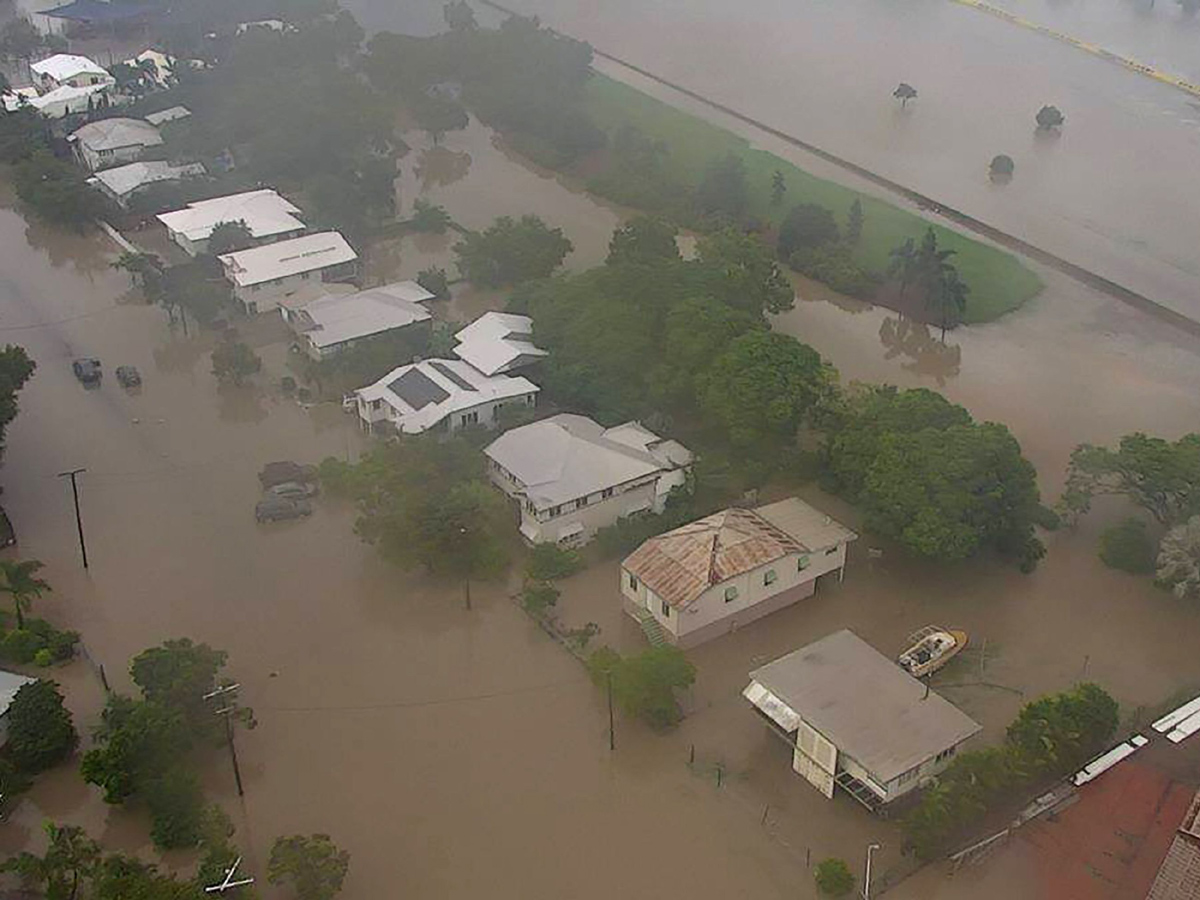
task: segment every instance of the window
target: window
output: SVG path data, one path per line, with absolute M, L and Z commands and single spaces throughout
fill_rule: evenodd
M 671 608 L 666 601 L 662 601 L 661 606 L 662 613 L 665 618 L 669 618 L 670 616 Z
M 473 411 L 461 415 L 461 424 L 464 426 L 478 423 L 479 419 L 478 415 L 478 411 Z
M 309 280 L 311 273 L 309 272 L 305 272 L 301 274 L 301 280 Z
M 724 601 L 727 603 L 731 602 L 738 597 L 738 590 L 736 586 L 730 586 L 725 589 L 724 596 Z
M 607 499 L 613 496 L 613 488 L 604 488 L 601 492 L 601 499 Z
M 550 508 L 549 513 L 550 517 L 556 517 L 562 514 L 562 506 L 558 505 Z
M 383 402 L 380 398 L 375 400 L 371 401 L 371 409 L 377 411 L 381 409 L 383 405 Z
M 810 557 L 807 555 L 802 555 L 798 558 L 797 565 L 797 571 L 804 571 L 810 564 Z
M 955 755 L 956 751 L 956 746 L 951 746 L 936 755 L 935 762 L 939 763 Z
M 589 505 L 589 500 L 588 496 L 583 496 L 576 501 L 577 508 L 583 508 Z
M 628 575 L 628 582 L 630 589 L 637 591 L 639 584 L 637 577 L 630 572 Z
M 261 287 L 261 284 L 255 284 L 250 287 L 252 292 L 256 292 L 260 291 Z
M 913 780 L 919 773 L 919 766 L 911 769 L 901 774 L 896 780 L 896 785 L 902 785 Z
M 777 581 L 777 574 L 775 570 L 771 569 L 764 573 L 763 578 L 763 586 L 769 586 Z

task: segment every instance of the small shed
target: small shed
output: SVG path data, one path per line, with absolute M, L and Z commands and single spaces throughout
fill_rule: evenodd
M 981 730 L 980 725 L 849 630 L 841 630 L 751 672 L 744 696 L 793 749 L 793 769 L 830 799 L 839 786 L 871 809 L 877 809 L 921 785 L 927 779 L 946 767 L 962 744 Z

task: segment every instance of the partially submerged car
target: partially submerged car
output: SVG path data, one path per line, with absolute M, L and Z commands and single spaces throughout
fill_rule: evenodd
M 290 482 L 310 483 L 317 480 L 317 467 L 312 465 L 302 465 L 292 461 L 275 461 L 267 463 L 259 473 L 258 477 L 263 488 L 268 489 L 277 485 Z
M 97 385 L 101 381 L 102 369 L 100 361 L 94 358 L 78 358 L 73 361 L 72 368 L 76 378 L 85 385 Z
M 132 366 L 118 366 L 115 372 L 118 381 L 121 386 L 125 388 L 139 387 L 142 383 L 140 373 L 136 367 Z
M 315 483 L 307 482 L 284 482 L 268 488 L 266 492 L 268 496 L 292 499 L 306 499 L 315 496 L 319 493 L 319 486 Z
M 255 510 L 255 517 L 258 523 L 282 521 L 306 517 L 312 513 L 312 506 L 307 500 L 273 496 L 269 496 L 257 503 Z

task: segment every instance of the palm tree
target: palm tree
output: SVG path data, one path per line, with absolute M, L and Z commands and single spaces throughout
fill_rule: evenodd
M 51 589 L 47 582 L 37 577 L 35 573 L 44 567 L 42 562 L 35 560 L 20 561 L 3 559 L 0 563 L 0 575 L 3 579 L 0 591 L 12 595 L 16 614 L 18 630 L 24 628 L 24 611 L 30 607 L 32 598 L 40 596 Z
M 944 268 L 927 297 L 927 306 L 939 316 L 942 342 L 944 345 L 947 328 L 952 324 L 958 324 L 965 312 L 969 287 L 961 279 L 956 269 L 947 263 L 943 263 Z
M 887 272 L 892 276 L 899 275 L 900 283 L 900 296 L 903 297 L 909 283 L 917 271 L 917 262 L 918 256 L 913 239 L 909 238 L 890 252 L 891 261 Z

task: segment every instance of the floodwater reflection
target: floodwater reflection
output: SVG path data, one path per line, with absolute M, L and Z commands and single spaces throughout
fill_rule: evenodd
M 947 344 L 934 337 L 928 325 L 896 316 L 890 316 L 881 323 L 879 331 L 880 341 L 886 349 L 885 359 L 889 360 L 902 356 L 909 361 L 900 363 L 903 368 L 915 374 L 934 378 L 939 386 L 944 386 L 947 380 L 958 376 L 961 366 L 961 347 L 956 344 Z

